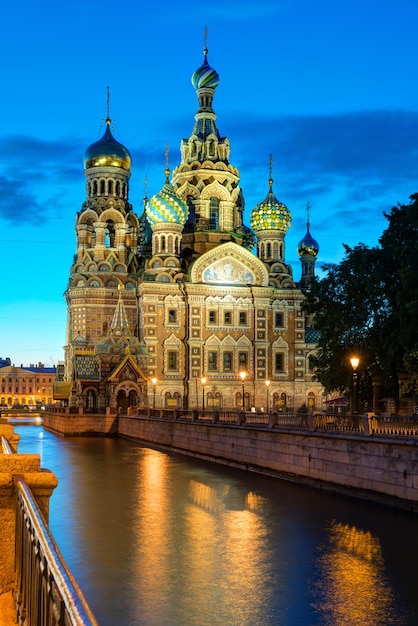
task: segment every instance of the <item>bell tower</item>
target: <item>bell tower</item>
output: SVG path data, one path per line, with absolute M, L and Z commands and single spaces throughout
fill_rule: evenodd
M 124 299 L 130 328 L 136 330 L 137 323 L 136 282 L 132 275 L 137 271 L 138 218 L 133 212 L 129 199 L 129 180 L 131 173 L 131 157 L 127 148 L 117 141 L 112 134 L 108 95 L 108 102 L 105 132 L 101 138 L 87 148 L 84 157 L 84 172 L 86 180 L 86 198 L 77 214 L 75 226 L 76 238 L 76 251 L 65 296 L 67 305 L 66 379 L 71 380 L 73 371 L 73 356 L 81 350 L 86 354 L 93 353 L 96 345 L 102 341 L 110 327 L 119 295 L 118 286 L 124 285 Z
M 210 66 L 207 59 L 208 51 L 205 44 L 203 64 L 193 73 L 192 83 L 196 91 L 199 107 L 195 116 L 195 124 L 190 138 L 181 140 L 181 163 L 173 172 L 172 183 L 176 192 L 188 206 L 189 215 L 184 229 L 183 240 L 183 248 L 186 256 L 195 257 L 222 243 L 232 241 L 240 245 L 245 245 L 250 231 L 243 223 L 244 201 L 239 184 L 240 180 L 239 170 L 230 164 L 230 143 L 228 138 L 221 136 L 217 127 L 216 116 L 212 104 L 216 88 L 219 83 L 218 73 Z

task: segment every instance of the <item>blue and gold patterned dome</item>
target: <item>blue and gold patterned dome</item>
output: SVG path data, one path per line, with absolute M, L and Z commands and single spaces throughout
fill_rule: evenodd
M 298 247 L 298 253 L 300 257 L 316 257 L 319 251 L 319 245 L 315 239 L 311 236 L 310 231 L 310 225 L 308 221 L 307 226 L 307 231 L 303 239 L 299 242 Z
M 166 181 L 161 191 L 152 197 L 146 204 L 146 214 L 151 224 L 166 223 L 170 223 L 185 224 L 188 217 L 188 207 L 175 192 L 174 188 L 169 181 L 169 168 L 165 169 Z
M 208 51 L 205 47 L 204 54 L 204 61 L 202 65 L 196 70 L 192 76 L 191 80 L 193 85 L 196 90 L 201 88 L 205 88 L 207 87 L 215 89 L 219 83 L 219 76 L 217 72 L 208 64 L 207 57 Z
M 89 146 L 86 150 L 84 156 L 84 168 L 87 169 L 94 167 L 104 167 L 109 166 L 118 167 L 129 171 L 131 166 L 131 156 L 128 150 L 113 137 L 110 128 L 111 121 L 109 117 L 106 120 L 106 129 L 104 134 L 101 139 Z
M 273 181 L 270 177 L 269 182 L 269 191 L 265 199 L 252 210 L 250 218 L 250 222 L 252 229 L 256 232 L 266 230 L 278 230 L 286 232 L 289 228 L 291 224 L 291 214 L 288 208 L 276 198 L 272 189 Z

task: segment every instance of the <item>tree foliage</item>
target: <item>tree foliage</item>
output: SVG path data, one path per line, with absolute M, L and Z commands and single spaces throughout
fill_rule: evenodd
M 415 389 L 418 365 L 418 194 L 411 196 L 411 204 L 394 206 L 389 214 L 384 214 L 389 224 L 379 240 L 379 245 L 371 248 L 361 243 L 352 248 L 345 245 L 345 253 L 342 262 L 324 266 L 325 276 L 313 278 L 304 307 L 309 314 L 313 314 L 313 324 L 320 332 L 320 337 L 316 362 L 318 378 L 327 391 L 339 390 L 344 393 L 349 386 L 352 372 L 349 357 L 356 352 L 361 360 L 362 386 L 363 395 L 370 391 L 372 374 L 378 369 L 382 372 L 385 390 L 392 395 L 397 393 L 398 373 L 403 370 L 407 371 L 410 389 Z

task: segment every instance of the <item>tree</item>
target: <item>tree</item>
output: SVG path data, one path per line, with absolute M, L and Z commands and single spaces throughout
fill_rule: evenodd
M 326 390 L 346 392 L 349 388 L 352 373 L 349 361 L 350 355 L 356 352 L 361 360 L 360 392 L 365 400 L 370 400 L 372 375 L 377 369 L 381 370 L 386 393 L 397 396 L 398 390 L 398 376 L 401 371 L 407 372 L 409 389 L 414 391 L 418 386 L 418 272 L 416 267 L 418 257 L 418 194 L 411 197 L 411 204 L 394 207 L 385 216 L 389 224 L 380 239 L 378 246 L 370 248 L 361 243 L 353 248 L 345 245 L 345 254 L 341 263 L 324 266 L 325 278 L 313 278 L 304 306 L 305 310 L 313 316 L 314 327 L 320 331 L 316 363 L 318 380 L 323 384 Z
M 386 322 L 388 305 L 382 285 L 380 274 L 381 258 L 381 249 L 377 247 L 371 248 L 359 243 L 354 249 L 344 244 L 345 254 L 340 264 L 330 264 L 323 267 L 327 275 L 321 279 L 315 277 L 312 282 L 304 304 L 305 310 L 314 316 L 314 326 L 320 333 L 316 362 L 317 376 L 327 391 L 337 390 L 345 393 L 349 387 L 352 373 L 349 357 L 355 353 L 360 357 L 363 371 L 371 371 L 376 364 L 376 355 L 379 351 L 380 333 L 375 331 Z

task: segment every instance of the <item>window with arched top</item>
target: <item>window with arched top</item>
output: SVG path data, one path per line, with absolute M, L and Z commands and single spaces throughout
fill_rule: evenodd
M 100 182 L 100 194 L 105 194 L 105 182 L 106 181 L 102 180 Z
M 192 196 L 188 196 L 186 200 L 186 201 L 188 208 L 188 218 L 185 226 L 185 230 L 192 230 L 195 224 L 195 210 L 194 201 Z
M 109 195 L 113 195 L 113 182 L 114 181 L 110 180 L 108 182 L 108 193 Z
M 209 209 L 209 228 L 212 230 L 217 230 L 219 226 L 219 199 L 213 196 L 210 198 Z
M 94 181 L 93 186 L 93 195 L 97 195 L 98 191 L 98 186 L 97 181 Z
M 271 258 L 271 254 L 272 250 L 271 243 L 267 243 L 267 252 L 266 256 L 267 258 Z
M 115 226 L 113 221 L 109 220 L 106 224 L 105 235 L 105 245 L 107 248 L 110 247 L 114 247 L 115 237 Z
M 118 181 L 116 181 L 115 190 L 115 194 L 118 196 L 120 196 L 120 182 Z

